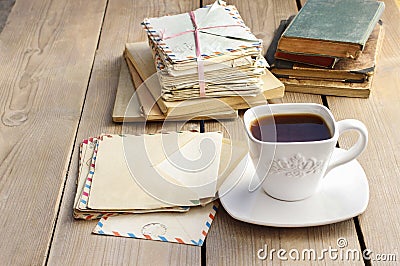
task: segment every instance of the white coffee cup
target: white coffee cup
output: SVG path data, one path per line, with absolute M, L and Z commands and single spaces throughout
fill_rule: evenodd
M 322 105 L 310 103 L 290 103 L 286 104 L 275 104 L 265 105 L 249 108 L 244 115 L 244 123 L 248 137 L 250 150 L 249 152 L 256 170 L 257 175 L 265 192 L 269 195 L 277 199 L 289 201 L 295 201 L 304 199 L 310 197 L 316 192 L 324 177 L 331 169 L 355 159 L 366 147 L 368 139 L 368 133 L 364 124 L 358 120 L 352 119 L 348 119 L 336 122 L 332 114 L 329 109 Z M 331 133 L 331 138 L 322 140 L 299 142 L 266 142 L 256 139 L 252 134 L 250 128 L 253 121 L 262 117 L 278 114 L 314 114 L 320 116 L 326 123 Z M 332 161 L 331 156 L 337 143 L 340 134 L 349 130 L 355 130 L 359 133 L 359 137 L 356 143 L 348 150 L 344 154 Z

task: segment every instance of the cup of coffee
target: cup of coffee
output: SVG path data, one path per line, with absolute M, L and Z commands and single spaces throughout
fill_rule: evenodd
M 249 108 L 244 115 L 244 123 L 249 142 L 249 152 L 256 170 L 256 174 L 260 180 L 260 184 L 267 194 L 277 199 L 289 201 L 295 201 L 305 199 L 315 194 L 322 180 L 331 169 L 355 159 L 366 147 L 368 139 L 368 133 L 364 123 L 354 119 L 347 119 L 336 122 L 330 111 L 325 106 L 311 103 L 289 103 L 287 104 L 277 104 L 265 105 Z M 340 134 L 349 130 L 356 130 L 359 134 L 357 142 L 340 157 L 330 160 Z

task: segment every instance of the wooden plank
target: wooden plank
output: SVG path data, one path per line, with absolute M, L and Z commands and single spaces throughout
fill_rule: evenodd
M 99 36 L 106 1 L 91 1 L 76 3 L 72 1 L 44 0 L 42 1 L 17 1 L 10 14 L 7 23 L 0 36 L 0 157 L 0 201 L 1 223 L 0 260 L 3 265 L 37 265 L 42 263 L 46 255 L 52 233 L 74 140 Z M 81 23 L 83 17 L 86 23 Z
M 398 240 L 400 236 L 398 222 L 400 218 L 398 208 L 400 201 L 400 156 L 399 151 L 400 129 L 400 117 L 398 116 L 400 108 L 400 96 L 399 92 L 400 82 L 400 46 L 399 42 L 400 36 L 400 12 L 396 5 L 395 1 L 385 1 L 386 8 L 383 14 L 385 37 L 378 60 L 376 73 L 373 82 L 373 88 L 370 98 L 366 100 L 335 97 L 328 97 L 328 104 L 337 119 L 355 118 L 364 122 L 368 128 L 370 141 L 365 152 L 359 157 L 359 161 L 364 168 L 370 185 L 370 202 L 366 211 L 360 218 L 361 227 L 367 248 L 371 249 L 375 253 L 397 253 L 397 260 L 399 260 Z M 350 134 L 344 138 L 339 139 L 340 147 L 350 147 L 356 139 L 356 134 Z
M 103 132 L 110 133 L 131 133 L 156 132 L 160 130 L 174 131 L 184 129 L 199 129 L 199 125 L 195 123 L 153 123 L 146 125 L 142 123 L 133 123 L 124 125 L 113 123 L 111 117 L 118 81 L 119 71 L 123 59 L 122 55 L 126 42 L 145 41 L 145 35 L 140 25 L 145 16 L 159 16 L 184 12 L 197 7 L 197 3 L 193 1 L 167 1 L 169 2 L 116 0 L 117 1 L 109 1 L 96 57 L 77 138 L 77 142 L 90 136 L 94 136 Z M 72 208 L 76 187 L 75 182 L 78 166 L 78 143 L 76 143 L 61 207 L 59 218 L 56 225 L 53 244 L 50 251 L 48 259 L 49 265 L 107 265 L 112 264 L 121 265 L 164 265 L 168 264 L 179 265 L 199 265 L 201 258 L 201 247 L 158 242 L 154 241 L 90 235 L 97 221 L 75 221 L 72 217 Z
M 293 265 L 293 260 L 281 261 L 275 256 L 274 260 L 267 259 L 263 261 L 257 258 L 258 249 L 264 248 L 266 244 L 269 249 L 273 248 L 277 250 L 281 248 L 288 250 L 295 248 L 299 250 L 308 249 L 322 250 L 329 247 L 337 248 L 337 238 L 344 237 L 348 242 L 348 248 L 360 250 L 354 223 L 351 219 L 340 223 L 324 226 L 304 228 L 277 228 L 258 226 L 237 221 L 230 217 L 221 207 L 206 239 L 206 262 L 210 265 L 253 265 L 257 264 L 280 265 Z M 244 1 L 229 1 L 236 5 L 245 22 L 258 36 L 262 37 L 267 45 L 273 37 L 272 33 L 279 24 L 280 20 L 286 18 L 297 11 L 295 1 L 253 1 L 248 3 Z M 205 131 L 211 131 L 220 130 L 224 132 L 225 137 L 244 140 L 246 138 L 241 119 L 221 124 L 214 122 L 205 122 Z M 271 101 L 272 103 L 289 102 L 312 102 L 321 103 L 321 96 L 293 93 L 286 93 L 285 98 Z M 321 261 L 296 261 L 296 264 L 305 265 L 321 265 L 334 263 L 328 257 Z M 351 263 L 363 265 L 362 261 L 355 261 Z M 342 261 L 335 261 L 336 264 L 347 264 Z

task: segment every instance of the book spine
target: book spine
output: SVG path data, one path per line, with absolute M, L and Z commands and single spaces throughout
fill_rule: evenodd
M 322 56 L 307 54 L 294 53 L 286 52 L 278 50 L 275 54 L 275 58 L 278 59 L 285 60 L 293 62 L 296 62 L 309 65 L 326 68 L 333 68 L 336 62 L 337 62 L 337 58 L 328 56 Z

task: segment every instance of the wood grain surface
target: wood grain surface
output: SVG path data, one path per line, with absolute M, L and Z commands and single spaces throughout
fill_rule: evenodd
M 337 248 L 337 238 L 346 238 L 349 249 L 361 250 L 364 246 L 377 254 L 396 254 L 399 261 L 398 241 L 400 237 L 398 207 L 400 203 L 400 153 L 399 113 L 400 61 L 400 17 L 399 0 L 387 0 L 383 17 L 385 38 L 373 83 L 373 89 L 369 99 L 326 97 L 328 105 L 337 119 L 356 118 L 365 122 L 370 134 L 370 141 L 366 151 L 357 159 L 366 171 L 370 187 L 370 202 L 366 212 L 357 218 L 330 225 L 304 228 L 273 228 L 244 223 L 231 218 L 221 205 L 203 247 L 115 237 L 91 235 L 97 221 L 73 220 L 72 207 L 75 194 L 78 163 L 78 145 L 82 139 L 104 133 L 149 133 L 203 128 L 202 124 L 195 122 L 140 123 L 124 124 L 113 123 L 111 117 L 125 42 L 145 41 L 146 37 L 140 25 L 143 18 L 185 12 L 215 1 L 178 1 L 95 0 L 81 1 L 42 0 L 28 1 L 17 0 L 13 7 L 0 37 L 0 213 L 0 265 L 252 265 L 360 265 L 363 261 L 334 261 L 326 258 L 321 261 L 301 261 L 259 260 L 256 252 L 263 247 L 291 250 Z M 280 21 L 297 12 L 296 0 L 259 0 L 249 1 L 231 0 L 227 4 L 235 4 L 246 23 L 258 37 L 264 40 L 264 51 L 267 48 Z M 240 118 L 232 121 L 203 123 L 205 131 L 223 131 L 225 136 L 234 139 L 246 139 Z M 271 100 L 270 103 L 293 102 L 309 102 L 322 103 L 325 97 L 287 92 L 284 98 Z M 347 149 L 358 137 L 350 132 L 339 139 L 340 146 Z M 378 261 L 364 264 L 379 265 Z M 2 2 L 0 6 L 10 7 Z
M 398 262 L 400 251 L 397 243 L 400 236 L 398 222 L 399 218 L 398 209 L 400 202 L 399 176 L 400 176 L 399 160 L 400 134 L 398 130 L 400 126 L 400 119 L 397 114 L 400 107 L 399 91 L 400 83 L 400 47 L 399 43 L 400 35 L 399 23 L 400 11 L 400 0 L 387 0 L 385 10 L 382 16 L 384 35 L 383 45 L 379 54 L 376 70 L 369 99 L 360 99 L 337 97 L 327 97 L 328 106 L 338 120 L 349 118 L 356 118 L 365 123 L 369 132 L 369 143 L 367 148 L 358 160 L 365 170 L 369 182 L 370 192 L 370 201 L 366 212 L 359 217 L 361 239 L 363 246 L 373 252 L 370 258 L 374 259 L 376 254 L 384 254 L 395 255 Z M 339 141 L 340 147 L 349 148 L 357 139 L 357 133 L 346 133 Z M 373 265 L 379 264 L 379 261 L 368 261 Z M 307 1 L 301 0 L 302 5 Z
M 45 0 L 41 1 L 17 1 L 10 14 L 7 23 L 0 36 L 0 204 L 0 236 L 0 260 L 2 265 L 40 265 L 46 257 L 48 246 L 51 240 L 54 224 L 65 179 L 87 86 L 93 62 L 105 7 L 105 1 L 90 1 L 78 3 L 72 1 Z M 80 22 L 85 17 L 85 23 Z
M 299 250 L 308 249 L 320 250 L 331 247 L 337 249 L 337 239 L 342 237 L 347 239 L 349 248 L 360 250 L 354 223 L 352 219 L 340 223 L 323 226 L 303 228 L 278 228 L 259 226 L 237 221 L 230 217 L 221 207 L 206 240 L 206 265 L 213 265 L 295 265 L 310 265 L 310 261 L 281 261 L 275 257 L 274 260 L 261 260 L 256 257 L 259 249 L 264 248 L 266 244 L 269 249 L 273 248 L 277 250 L 281 248 L 288 250 L 295 248 Z M 277 27 L 281 19 L 285 19 L 291 15 L 297 13 L 296 1 L 276 1 L 272 2 L 258 1 L 247 2 L 243 1 L 229 1 L 237 6 L 240 13 L 246 23 L 254 32 L 263 37 L 264 42 L 268 44 L 272 38 L 271 27 Z M 206 131 L 222 130 L 227 138 L 246 140 L 242 122 L 239 118 L 238 120 L 224 123 L 206 122 L 205 127 Z M 285 98 L 271 101 L 272 103 L 291 102 L 313 102 L 322 104 L 321 96 L 308 94 L 286 93 Z M 333 263 L 328 259 L 321 261 L 313 261 L 311 265 L 328 265 Z M 345 265 L 349 262 L 335 261 L 334 264 Z M 353 261 L 353 265 L 362 265 L 363 261 Z
M 367 149 L 358 159 L 365 170 L 370 186 L 370 201 L 366 212 L 360 216 L 360 223 L 366 247 L 372 250 L 374 254 L 383 253 L 396 254 L 399 261 L 399 248 L 398 241 L 400 237 L 399 223 L 400 217 L 399 209 L 400 201 L 400 169 L 399 165 L 400 157 L 400 118 L 399 114 L 400 106 L 400 96 L 399 92 L 400 84 L 400 31 L 399 24 L 400 12 L 394 1 L 385 1 L 386 7 L 382 18 L 385 31 L 385 38 L 378 60 L 376 73 L 373 82 L 373 88 L 370 98 L 365 100 L 335 97 L 328 97 L 328 105 L 337 119 L 355 118 L 364 122 L 369 131 L 369 143 Z M 357 134 L 350 134 L 339 139 L 340 147 L 349 148 L 356 140 Z
M 177 1 L 169 1 L 164 3 L 156 1 L 139 1 L 117 0 L 108 2 L 107 11 L 105 16 L 98 48 L 89 85 L 70 168 L 60 212 L 48 261 L 49 265 L 144 265 L 200 265 L 201 251 L 200 247 L 143 240 L 93 235 L 91 233 L 95 226 L 97 221 L 77 221 L 72 218 L 72 206 L 76 188 L 75 182 L 77 175 L 78 163 L 78 145 L 81 140 L 90 136 L 95 136 L 102 133 L 153 133 L 161 130 L 174 131 L 184 129 L 199 129 L 198 123 L 151 123 L 147 125 L 143 123 L 121 124 L 112 122 L 111 116 L 114 103 L 120 67 L 123 62 L 122 54 L 126 43 L 130 42 L 145 41 L 145 35 L 139 23 L 147 16 L 161 16 L 167 14 L 181 13 L 198 7 L 191 0 L 184 3 Z

